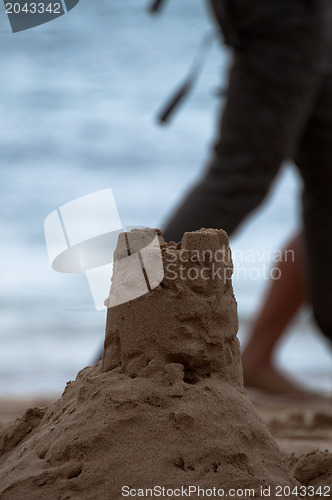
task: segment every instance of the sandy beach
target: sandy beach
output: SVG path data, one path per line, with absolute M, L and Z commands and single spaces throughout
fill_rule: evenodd
M 320 451 L 320 458 L 327 460 L 327 468 L 329 472 L 327 480 L 323 468 L 320 485 L 327 486 L 326 497 L 331 499 L 332 441 L 332 406 L 326 403 L 298 403 L 271 397 L 267 395 L 249 392 L 250 397 L 258 414 L 271 433 L 279 447 L 284 467 L 301 481 L 301 471 L 296 471 L 296 465 L 306 458 L 315 458 Z M 0 442 L 2 433 L 15 421 L 20 424 L 19 418 L 23 416 L 29 408 L 46 408 L 57 402 L 55 397 L 48 398 L 18 399 L 0 399 Z M 315 461 L 309 463 L 309 474 L 301 484 L 309 485 L 315 484 L 306 479 L 310 476 L 310 466 L 313 462 L 312 476 L 318 476 Z M 318 465 L 318 470 L 322 471 L 322 461 Z M 51 496 L 51 498 L 69 498 L 73 497 L 63 497 Z M 321 496 L 314 496 L 314 498 L 321 498 Z M 92 496 L 86 498 L 98 498 Z

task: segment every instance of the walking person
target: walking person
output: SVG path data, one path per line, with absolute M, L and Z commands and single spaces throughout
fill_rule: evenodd
M 230 73 L 227 101 L 220 119 L 218 134 L 211 160 L 199 181 L 190 190 L 162 230 L 166 240 L 180 241 L 184 232 L 206 227 L 224 228 L 230 236 L 251 212 L 263 201 L 284 160 L 293 160 L 303 178 L 303 240 L 309 296 L 316 321 L 324 334 L 332 341 L 332 266 L 330 262 L 332 251 L 332 6 L 331 0 L 211 0 L 213 11 L 228 44 L 233 47 L 234 59 Z

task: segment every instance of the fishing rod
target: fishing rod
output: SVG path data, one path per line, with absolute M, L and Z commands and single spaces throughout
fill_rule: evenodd
M 185 79 L 173 93 L 159 111 L 157 117 L 159 124 L 165 124 L 170 120 L 171 116 L 182 102 L 188 95 L 193 88 L 203 67 L 206 57 L 206 56 L 212 45 L 220 36 L 219 30 L 213 29 L 205 34 L 189 71 Z
M 220 37 L 220 30 L 213 29 L 206 33 L 203 38 L 200 45 L 190 69 L 184 80 L 175 90 L 167 100 L 157 114 L 157 119 L 160 124 L 165 124 L 169 122 L 171 117 L 175 112 L 194 87 L 206 59 L 207 54 L 214 41 Z M 156 14 L 160 12 L 166 0 L 153 0 L 148 7 L 149 14 Z M 233 0 L 225 0 L 229 2 Z

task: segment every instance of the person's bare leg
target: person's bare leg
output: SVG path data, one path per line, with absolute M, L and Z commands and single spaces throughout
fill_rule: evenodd
M 277 342 L 290 322 L 306 300 L 302 239 L 302 233 L 292 239 L 283 251 L 283 259 L 278 266 L 280 278 L 272 281 L 264 304 L 255 322 L 247 345 L 242 356 L 242 361 L 244 377 L 244 382 L 247 387 L 253 387 L 276 393 L 298 393 L 303 391 L 273 368 L 272 361 L 272 355 Z

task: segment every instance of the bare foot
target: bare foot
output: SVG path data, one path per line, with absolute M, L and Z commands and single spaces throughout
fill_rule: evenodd
M 277 371 L 270 365 L 259 367 L 249 367 L 243 364 L 244 385 L 249 388 L 253 388 L 263 390 L 270 393 L 277 394 L 291 395 L 303 397 L 304 396 L 310 396 L 310 393 L 301 388 Z

